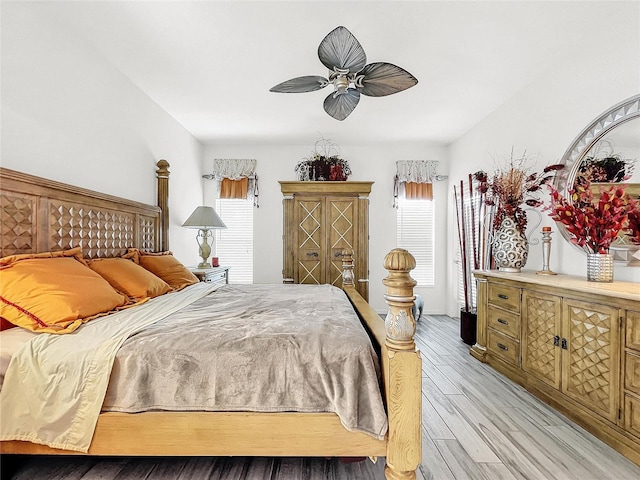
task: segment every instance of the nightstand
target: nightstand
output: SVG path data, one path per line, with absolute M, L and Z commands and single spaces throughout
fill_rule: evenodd
M 200 280 L 208 283 L 225 284 L 229 283 L 229 267 L 220 266 L 218 267 L 204 268 L 190 267 L 189 270 Z

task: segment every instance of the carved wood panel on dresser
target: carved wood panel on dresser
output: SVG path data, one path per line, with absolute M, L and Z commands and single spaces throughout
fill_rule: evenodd
M 478 343 L 471 348 L 471 354 L 479 360 L 486 362 L 575 420 L 600 438 L 640 465 L 640 285 L 636 283 L 618 282 L 603 284 L 588 282 L 581 278 L 561 275 L 550 277 L 528 272 L 510 274 L 494 271 L 474 271 L 478 284 Z
M 284 225 L 283 240 L 283 283 L 322 284 L 328 283 L 340 287 L 342 283 L 342 249 L 350 249 L 354 251 L 354 272 L 357 289 L 364 299 L 368 299 L 368 195 L 371 190 L 372 182 L 290 182 L 280 181 L 283 198 L 283 221 Z

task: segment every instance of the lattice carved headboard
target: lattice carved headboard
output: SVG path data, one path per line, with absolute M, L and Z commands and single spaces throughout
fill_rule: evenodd
M 7 169 L 0 167 L 0 222 L 1 228 L 0 257 L 15 254 L 62 250 L 81 245 L 85 258 L 100 258 L 121 256 L 130 246 L 156 252 L 166 246 L 164 230 L 164 213 L 160 207 L 137 202 L 84 189 Z M 168 172 L 165 167 L 166 177 L 162 180 L 168 182 Z

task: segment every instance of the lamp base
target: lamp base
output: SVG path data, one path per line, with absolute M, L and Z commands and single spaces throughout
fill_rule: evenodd
M 208 268 L 212 268 L 212 265 L 210 263 L 204 262 L 202 262 L 198 264 L 197 268 L 201 269 Z

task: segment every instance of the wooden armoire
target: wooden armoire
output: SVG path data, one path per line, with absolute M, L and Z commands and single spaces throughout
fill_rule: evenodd
M 342 249 L 347 248 L 353 250 L 355 284 L 358 291 L 364 299 L 368 301 L 368 246 L 369 242 L 368 225 L 369 195 L 373 182 L 347 181 L 280 181 L 283 197 L 283 279 L 283 283 L 318 284 L 331 284 L 341 288 L 342 282 Z

